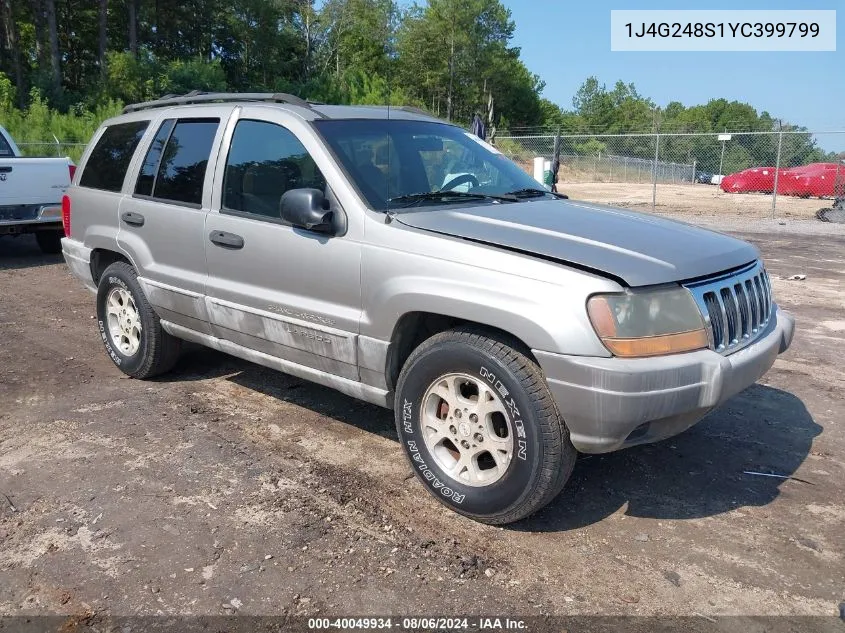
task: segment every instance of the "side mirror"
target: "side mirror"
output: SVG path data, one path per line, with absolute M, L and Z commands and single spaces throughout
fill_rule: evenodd
M 301 188 L 285 191 L 280 200 L 280 217 L 294 226 L 318 232 L 333 233 L 332 222 L 332 216 L 327 199 L 321 191 L 313 188 Z

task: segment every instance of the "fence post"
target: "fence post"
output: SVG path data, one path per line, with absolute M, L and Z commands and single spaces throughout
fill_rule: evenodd
M 692 173 L 691 184 L 695 185 L 697 181 L 696 174 L 696 167 L 697 161 L 698 160 L 694 159 L 692 170 Z
M 656 138 L 655 143 L 655 152 L 653 168 L 653 182 L 652 209 L 653 214 L 656 209 L 656 202 L 657 180 L 657 165 L 659 154 L 659 131 L 654 134 Z
M 782 120 L 779 120 L 779 124 L 778 145 L 775 169 L 774 186 L 772 198 L 772 219 L 775 219 L 776 215 L 776 205 L 779 174 L 780 167 L 783 132 Z

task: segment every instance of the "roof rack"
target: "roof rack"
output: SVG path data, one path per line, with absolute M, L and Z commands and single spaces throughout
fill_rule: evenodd
M 405 105 L 401 106 L 389 106 L 393 109 L 396 109 L 407 112 L 425 116 L 431 118 L 436 118 L 434 115 L 420 108 L 415 106 L 410 106 Z
M 220 93 L 193 91 L 181 96 L 169 94 L 156 100 L 124 106 L 123 114 L 155 108 L 178 105 L 221 102 L 267 102 L 282 103 L 312 109 L 312 104 L 305 100 L 295 95 L 284 93 Z

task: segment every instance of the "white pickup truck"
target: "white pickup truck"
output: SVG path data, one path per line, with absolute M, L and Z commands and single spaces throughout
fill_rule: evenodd
M 4 128 L 0 126 L 0 236 L 8 235 L 15 236 L 33 232 L 42 253 L 61 253 L 60 239 L 64 236 L 61 200 L 70 184 L 76 166 L 68 158 L 46 158 L 22 157 L 17 146 Z

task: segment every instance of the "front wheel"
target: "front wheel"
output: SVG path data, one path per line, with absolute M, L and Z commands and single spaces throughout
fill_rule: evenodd
M 416 475 L 437 499 L 457 512 L 484 523 L 505 524 L 524 518 L 548 504 L 560 491 L 571 473 L 577 455 L 539 367 L 519 349 L 518 343 L 471 328 L 458 328 L 434 336 L 420 345 L 405 363 L 397 385 L 395 413 L 398 434 Z

